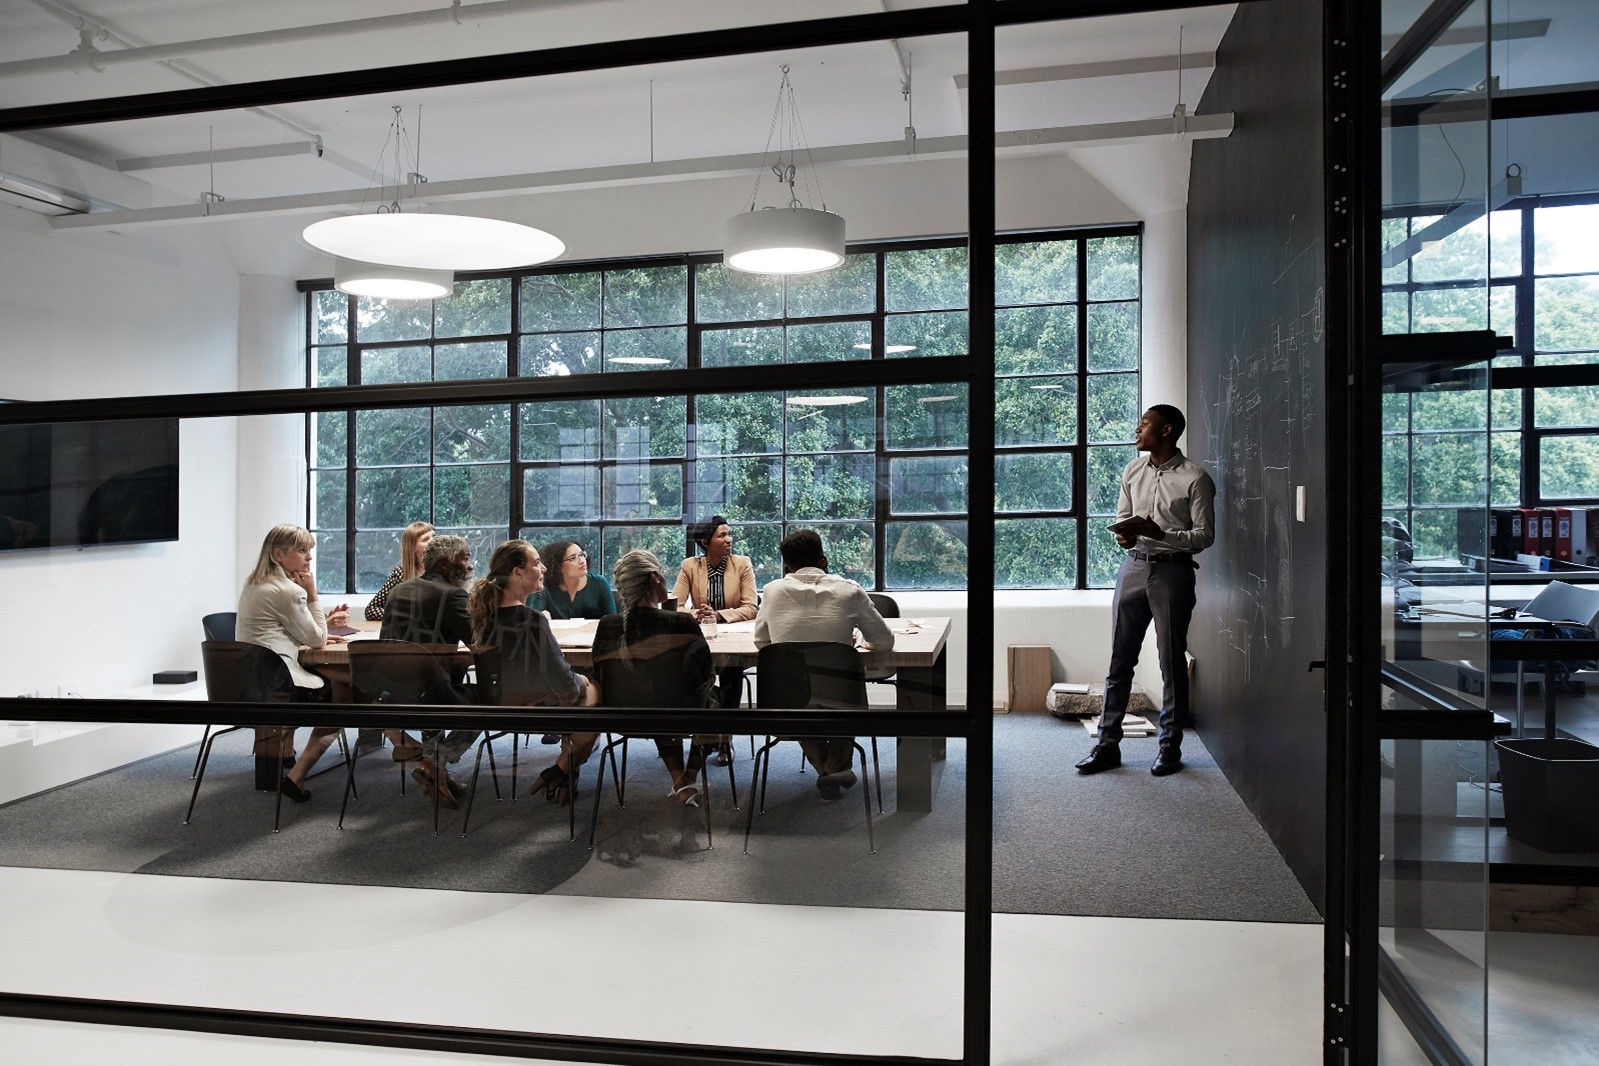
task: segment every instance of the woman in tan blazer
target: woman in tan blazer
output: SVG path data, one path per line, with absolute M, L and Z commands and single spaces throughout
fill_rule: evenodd
M 720 515 L 714 515 L 693 528 L 693 537 L 703 554 L 684 560 L 673 594 L 677 601 L 679 611 L 691 611 L 702 624 L 753 620 L 757 613 L 757 586 L 750 557 L 732 554 L 733 534 L 727 519 Z M 733 708 L 739 706 L 743 689 L 743 668 L 730 667 L 719 671 L 718 680 L 723 708 Z M 719 746 L 718 763 L 725 766 L 731 759 L 731 752 L 725 739 Z

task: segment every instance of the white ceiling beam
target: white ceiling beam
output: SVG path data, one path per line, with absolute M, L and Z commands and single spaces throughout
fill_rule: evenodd
M 320 141 L 301 141 L 162 155 L 120 159 L 116 160 L 116 169 L 124 172 L 294 156 L 323 154 Z
M 99 49 L 92 44 L 93 31 L 103 29 L 92 16 L 73 11 L 85 26 L 79 47 L 66 54 L 0 63 L 0 78 L 70 71 L 80 73 L 101 72 L 112 66 L 180 60 L 196 56 L 264 46 L 300 44 L 310 40 L 358 35 L 378 30 L 429 25 L 456 25 L 501 16 L 522 14 L 539 8 L 584 3 L 591 0 L 490 0 L 484 3 L 456 4 L 429 9 L 327 23 L 284 28 L 171 43 L 126 47 L 113 50 Z M 67 9 L 65 5 L 42 0 L 41 6 Z
M 1089 79 L 1184 70 L 1197 70 L 1213 68 L 1216 64 L 1215 52 L 1143 57 L 1065 65 L 996 71 L 995 85 L 1013 85 Z M 967 89 L 969 81 L 969 75 L 957 74 L 954 79 L 957 88 Z
M 429 181 L 420 200 L 430 205 L 522 194 L 734 176 L 748 176 L 766 165 L 763 154 L 749 154 L 662 161 L 481 178 Z M 165 207 L 97 212 L 51 219 L 51 226 L 58 229 L 124 229 L 170 224 L 357 210 L 373 200 L 373 190 L 367 188 Z M 1097 147 L 1175 136 L 1174 119 L 1164 118 L 1002 132 L 994 138 L 997 151 L 1015 153 Z M 818 166 L 849 166 L 910 159 L 903 140 L 816 148 L 810 154 Z M 1192 140 L 1228 137 L 1233 127 L 1233 114 L 1188 116 L 1185 135 Z M 968 143 L 965 135 L 917 139 L 915 156 L 918 160 L 965 155 Z

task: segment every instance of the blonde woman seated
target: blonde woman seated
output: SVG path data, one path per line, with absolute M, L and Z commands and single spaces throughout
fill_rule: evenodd
M 560 650 L 547 617 L 526 605 L 527 598 L 544 589 L 546 569 L 536 548 L 521 539 L 501 543 L 491 556 L 488 574 L 474 586 L 469 600 L 475 644 L 498 647 L 501 654 L 501 703 L 535 706 L 596 706 L 600 700 L 600 686 L 573 671 Z M 530 790 L 534 795 L 542 791 L 547 801 L 566 803 L 572 800 L 571 771 L 586 762 L 598 738 L 598 733 L 574 733 L 563 736 L 563 749 L 555 763 L 542 771 Z
M 697 621 L 689 614 L 661 609 L 668 595 L 664 572 L 658 558 L 648 551 L 638 550 L 625 554 L 615 565 L 613 576 L 621 613 L 601 619 L 592 649 L 596 675 L 611 706 L 697 708 L 716 707 L 720 699 L 712 675 L 712 656 Z M 656 738 L 657 749 L 670 774 L 673 788 L 670 794 L 689 806 L 697 806 L 701 788 L 697 784 L 707 747 L 715 747 L 715 738 L 694 738 L 685 762 L 682 737 Z
M 237 605 L 236 640 L 265 647 L 282 657 L 293 681 L 296 701 L 326 701 L 326 680 L 299 665 L 300 646 L 319 647 L 329 642 L 328 626 L 347 623 L 349 611 L 341 605 L 329 616 L 320 602 L 312 569 L 314 537 L 302 527 L 285 524 L 274 527 L 265 538 L 256 565 L 247 578 Z M 340 731 L 335 727 L 316 727 L 301 754 L 281 780 L 282 793 L 295 802 L 305 802 L 311 797 L 303 782 Z M 259 728 L 256 741 L 257 787 L 261 787 L 263 760 L 275 771 L 277 756 L 293 754 L 293 729 Z

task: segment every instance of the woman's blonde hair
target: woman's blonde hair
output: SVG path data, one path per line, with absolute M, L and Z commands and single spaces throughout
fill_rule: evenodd
M 306 549 L 314 547 L 315 539 L 304 527 L 290 524 L 281 524 L 272 528 L 265 537 L 256 565 L 245 580 L 247 585 L 261 584 L 271 577 L 276 563 L 274 553 L 279 550 Z
M 614 590 L 620 613 L 625 619 L 650 591 L 652 576 L 660 575 L 664 584 L 664 570 L 658 558 L 651 552 L 641 549 L 628 552 L 617 561 L 613 570 Z
M 511 574 L 516 568 L 530 565 L 537 556 L 537 550 L 528 542 L 520 538 L 501 543 L 492 554 L 487 575 L 474 584 L 469 597 L 469 606 L 475 643 L 487 643 L 503 593 Z
M 433 532 L 434 528 L 432 524 L 424 521 L 415 521 L 404 528 L 400 539 L 402 580 L 409 580 L 418 576 L 423 572 L 416 551 L 418 542 L 423 535 Z

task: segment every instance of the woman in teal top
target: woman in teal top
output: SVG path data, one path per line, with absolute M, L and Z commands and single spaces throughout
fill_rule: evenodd
M 553 619 L 587 618 L 597 619 L 617 612 L 611 589 L 602 578 L 590 575 L 587 554 L 577 542 L 570 540 L 558 540 L 544 547 L 540 553 L 548 575 L 544 590 L 533 595 L 527 601 L 528 606 L 539 611 L 547 611 Z

